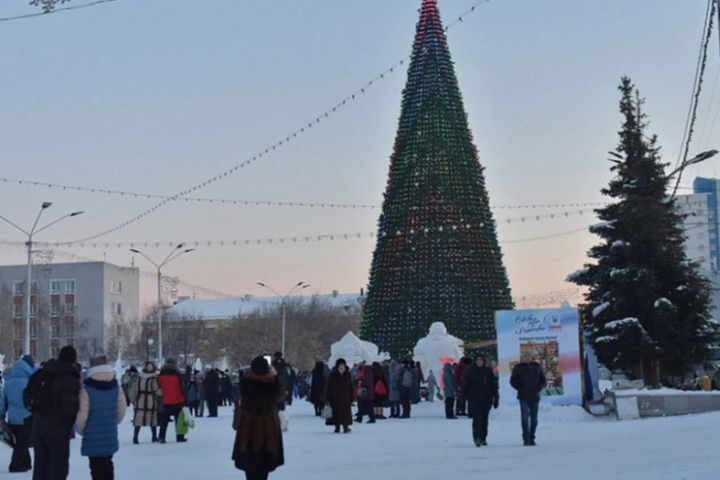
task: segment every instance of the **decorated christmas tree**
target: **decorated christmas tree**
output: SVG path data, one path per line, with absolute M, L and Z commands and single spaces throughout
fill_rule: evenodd
M 495 338 L 494 311 L 512 308 L 510 288 L 499 245 L 478 154 L 473 142 L 449 50 L 435 0 L 424 0 L 416 33 L 406 87 L 403 93 L 401 112 L 378 231 L 360 333 L 362 338 L 372 342 L 398 359 L 408 357 L 418 339 L 425 336 L 431 323 L 442 320 L 451 334 L 468 342 Z

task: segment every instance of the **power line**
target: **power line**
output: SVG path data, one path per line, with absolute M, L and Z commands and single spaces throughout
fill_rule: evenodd
M 85 242 L 99 238 L 122 229 L 151 214 L 171 201 L 175 201 L 191 193 L 201 189 L 232 174 L 248 165 L 265 157 L 290 142 L 316 125 L 358 97 L 380 80 L 385 79 L 385 76 L 394 73 L 397 68 L 404 65 L 410 54 L 403 58 L 371 80 L 359 89 L 339 102 L 334 106 L 312 119 L 306 124 L 256 155 L 209 179 L 163 200 L 151 208 L 120 224 L 96 234 L 69 242 L 68 244 Z M 463 18 L 475 11 L 477 7 L 490 0 L 479 0 L 470 8 L 449 25 L 445 27 L 445 32 L 452 25 L 462 22 Z
M 74 10 L 86 8 L 96 6 L 100 4 L 108 3 L 118 1 L 116 0 L 96 0 L 96 1 L 86 4 L 64 7 L 59 8 L 55 8 L 46 11 L 29 14 L 27 14 L 11 17 L 0 18 L 0 22 L 3 21 L 9 21 L 25 19 L 33 17 L 43 16 L 48 14 L 57 13 L 63 11 Z

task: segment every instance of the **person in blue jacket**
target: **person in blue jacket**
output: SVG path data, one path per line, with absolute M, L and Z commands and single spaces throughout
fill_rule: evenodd
M 25 355 L 22 359 L 15 362 L 11 371 L 11 375 L 6 381 L 0 397 L 0 421 L 5 422 L 15 438 L 15 443 L 8 472 L 25 472 L 32 469 L 32 462 L 29 450 L 30 440 L 32 436 L 32 415 L 23 405 L 23 392 L 28 382 L 29 378 L 34 372 L 34 361 L 30 355 Z
M 76 418 L 78 433 L 83 436 L 81 447 L 81 455 L 89 457 L 89 463 L 92 480 L 114 480 L 114 466 L 112 460 L 113 455 L 119 450 L 118 431 L 117 425 L 123 420 L 127 406 L 125 396 L 116 379 L 114 369 L 109 365 L 105 356 L 101 355 L 90 360 L 91 367 L 88 371 L 88 376 L 80 393 L 80 407 Z

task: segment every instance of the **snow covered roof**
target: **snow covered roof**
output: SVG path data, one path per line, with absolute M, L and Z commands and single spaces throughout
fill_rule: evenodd
M 250 295 L 243 297 L 212 299 L 190 299 L 181 301 L 167 310 L 168 314 L 172 315 L 193 317 L 204 320 L 227 320 L 239 314 L 248 315 L 257 312 L 267 305 L 280 305 L 283 297 L 255 297 Z M 363 298 L 358 294 L 333 294 L 322 295 L 298 295 L 288 298 L 289 303 L 299 302 L 303 304 L 308 304 L 315 298 L 334 307 L 360 307 L 359 299 Z

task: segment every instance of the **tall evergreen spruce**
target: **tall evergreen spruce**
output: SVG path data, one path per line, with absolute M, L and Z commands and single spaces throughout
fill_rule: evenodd
M 469 130 L 460 91 L 435 0 L 423 0 L 405 89 L 403 93 L 401 112 L 379 226 L 360 332 L 362 338 L 373 342 L 396 358 L 408 357 L 419 338 L 425 336 L 431 323 L 443 321 L 450 333 L 466 341 L 495 338 L 494 314 L 495 310 L 512 308 L 511 293 L 497 238 L 479 158 Z
M 681 375 L 692 364 L 700 360 L 716 329 L 716 324 L 710 317 L 711 284 L 699 273 L 698 265 L 689 261 L 684 251 L 685 235 L 682 227 L 683 217 L 677 210 L 675 200 L 668 197 L 667 189 L 670 178 L 663 172 L 667 164 L 661 163 L 655 136 L 644 135 L 649 123 L 643 109 L 644 101 L 629 78 L 623 76 L 619 89 L 622 95 L 620 106 L 623 121 L 618 152 L 624 154 L 624 160 L 616 160 L 611 169 L 617 175 L 602 192 L 614 201 L 608 206 L 595 210 L 601 222 L 589 228 L 604 241 L 590 249 L 588 256 L 596 261 L 568 277 L 570 281 L 590 288 L 580 308 L 585 331 L 601 362 L 610 369 L 621 369 L 634 378 L 643 378 L 648 385 L 657 385 L 666 375 Z

